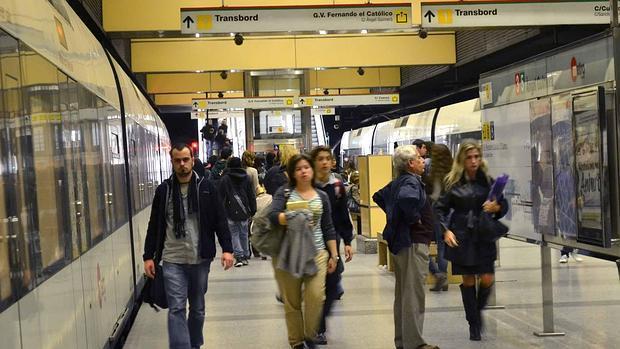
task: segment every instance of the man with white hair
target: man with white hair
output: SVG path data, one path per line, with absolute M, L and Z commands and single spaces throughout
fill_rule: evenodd
M 394 316 L 395 334 L 394 341 L 397 349 L 438 348 L 425 342 L 422 336 L 425 307 L 425 298 L 424 281 L 428 272 L 429 250 L 429 245 L 433 235 L 432 222 L 432 210 L 420 177 L 424 172 L 425 163 L 423 157 L 419 155 L 415 145 L 405 145 L 397 148 L 393 157 L 393 166 L 399 172 L 399 176 L 373 195 L 373 199 L 387 215 L 387 222 L 383 232 L 383 238 L 387 241 L 389 249 L 393 256 L 395 268 L 395 289 Z

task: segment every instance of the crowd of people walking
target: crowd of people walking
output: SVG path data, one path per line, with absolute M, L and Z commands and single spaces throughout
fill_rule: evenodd
M 268 259 L 250 244 L 252 219 L 264 211 L 270 225 L 285 232 L 279 246 L 279 253 L 270 256 L 279 293 L 277 297 L 283 304 L 289 343 L 292 348 L 311 348 L 329 343 L 328 320 L 333 304 L 343 295 L 342 278 L 345 264 L 353 259 L 354 254 L 351 245 L 354 235 L 350 214 L 359 212 L 359 175 L 352 160 L 348 162 L 342 175 L 335 171 L 335 158 L 330 147 L 318 146 L 306 155 L 291 146 L 282 146 L 277 152 L 267 152 L 263 158 L 247 150 L 238 158 L 226 147 L 220 149 L 219 156 L 211 156 L 203 166 L 186 144 L 175 144 L 170 153 L 174 174 L 158 187 L 153 202 L 143 256 L 146 276 L 152 279 L 162 277 L 168 305 L 168 332 L 170 348 L 199 349 L 204 343 L 202 330 L 205 319 L 205 302 L 210 266 L 216 254 L 216 235 L 222 251 L 220 261 L 224 269 L 248 265 L 251 256 Z M 383 235 L 393 256 L 395 265 L 394 348 L 439 348 L 424 341 L 425 279 L 430 269 L 437 281 L 430 291 L 448 290 L 447 263 L 452 262 L 452 273 L 464 276 L 460 287 L 471 340 L 480 340 L 484 328 L 481 313 L 485 306 L 494 281 L 495 244 L 477 237 L 477 216 L 484 211 L 498 220 L 508 211 L 508 204 L 502 197 L 487 199 L 493 180 L 488 174 L 479 144 L 474 141 L 463 141 L 454 160 L 446 146 L 417 140 L 411 145 L 403 145 L 394 149 L 393 164 L 397 177 L 373 195 L 373 199 L 386 213 L 387 221 Z M 438 253 L 435 261 L 429 260 L 429 243 L 437 241 Z

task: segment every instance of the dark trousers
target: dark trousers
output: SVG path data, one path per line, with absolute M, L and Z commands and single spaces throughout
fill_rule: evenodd
M 323 311 L 318 331 L 318 333 L 322 333 L 326 332 L 326 318 L 330 315 L 333 304 L 338 298 L 339 294 L 339 284 L 341 280 L 342 276 L 343 267 L 341 267 L 343 261 L 339 259 L 338 263 L 339 265 L 333 273 L 327 273 L 326 277 L 325 286 L 325 300 L 323 308 Z M 338 251 L 340 251 L 340 242 L 338 239 L 337 244 Z

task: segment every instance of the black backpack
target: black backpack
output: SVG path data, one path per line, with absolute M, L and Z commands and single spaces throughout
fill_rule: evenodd
M 242 221 L 246 220 L 250 218 L 249 210 L 244 203 L 242 196 L 246 196 L 245 193 L 238 193 L 230 178 L 226 177 L 221 180 L 222 188 L 225 192 L 224 207 L 226 211 L 226 216 L 230 219 L 234 221 Z

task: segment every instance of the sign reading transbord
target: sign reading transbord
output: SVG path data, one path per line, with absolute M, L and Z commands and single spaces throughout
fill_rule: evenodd
M 592 0 L 558 1 L 551 2 L 543 1 L 525 1 L 512 3 L 502 2 L 495 3 L 491 2 L 427 3 L 422 3 L 422 27 L 431 29 L 436 28 L 446 29 L 447 28 L 529 26 L 561 25 L 598 24 L 610 24 L 610 1 Z
M 280 7 L 258 8 L 251 7 L 237 8 L 182 8 L 180 17 L 181 32 L 185 34 L 202 33 L 209 33 L 213 34 L 224 33 L 286 32 L 297 32 L 327 30 L 374 30 L 407 29 L 411 28 L 411 4 L 391 4 L 387 5 L 331 6 L 305 7 Z

